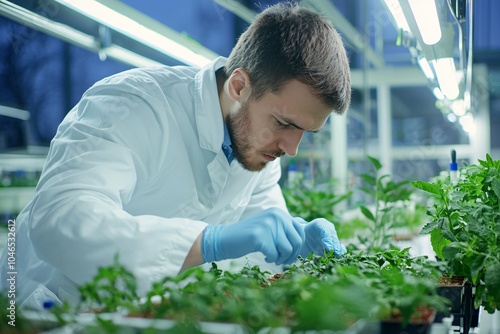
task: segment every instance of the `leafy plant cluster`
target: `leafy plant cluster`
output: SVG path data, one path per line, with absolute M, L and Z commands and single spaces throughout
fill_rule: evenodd
M 193 329 L 199 321 L 240 324 L 250 332 L 256 332 L 263 328 L 289 327 L 294 332 L 309 330 L 344 330 L 360 319 L 382 320 L 390 317 L 395 312 L 400 315 L 404 324 L 416 319 L 418 306 L 426 306 L 445 311 L 447 307 L 446 300 L 436 294 L 437 281 L 441 274 L 441 267 L 433 261 L 428 261 L 425 257 L 411 258 L 407 249 L 401 250 L 393 248 L 370 255 L 350 251 L 341 258 L 336 258 L 332 252 L 322 257 L 312 255 L 300 261 L 282 274 L 271 275 L 256 267 L 248 267 L 236 273 L 221 270 L 213 263 L 210 272 L 199 268 L 192 268 L 177 277 L 167 277 L 153 284 L 144 301 L 140 301 L 135 291 L 133 276 L 115 260 L 114 265 L 100 270 L 99 274 L 90 282 L 80 288 L 82 303 L 79 310 L 91 307 L 96 312 L 123 312 L 129 316 L 156 319 L 171 319 Z
M 463 276 L 473 283 L 476 288 L 475 307 L 484 306 L 487 311 L 491 313 L 495 310 L 500 310 L 500 160 L 493 160 L 488 154 L 485 160 L 479 160 L 479 164 L 469 165 L 460 170 L 460 179 L 456 185 L 451 184 L 450 180 L 436 180 L 432 182 L 416 181 L 414 186 L 434 196 L 434 204 L 429 209 L 428 214 L 432 219 L 422 230 L 422 234 L 430 233 L 432 246 L 437 256 L 446 261 L 452 275 Z
M 347 220 L 342 220 L 340 214 L 334 209 L 341 203 L 351 198 L 353 191 L 342 194 L 335 194 L 335 180 L 330 179 L 328 183 L 323 185 L 309 184 L 302 178 L 296 179 L 292 185 L 282 190 L 288 209 L 292 215 L 302 217 L 308 222 L 321 216 L 335 224 L 339 237 L 343 239 L 347 239 L 357 236 L 361 244 L 365 245 L 370 251 L 386 247 L 394 237 L 396 228 L 406 228 L 417 231 L 423 226 L 423 220 L 425 216 L 425 206 L 414 202 L 410 210 L 410 197 L 414 190 L 410 185 L 410 180 L 395 182 L 390 179 L 390 175 L 378 175 L 382 167 L 381 163 L 375 158 L 367 156 L 374 169 L 373 172 L 360 175 L 364 184 L 358 189 L 368 195 L 374 207 L 370 208 L 366 205 L 359 205 L 362 216 Z M 360 231 L 365 231 L 369 237 L 360 236 Z
M 307 184 L 303 178 L 297 178 L 290 187 L 281 189 L 289 211 L 291 215 L 300 217 L 308 221 L 321 217 L 326 219 L 333 223 L 339 223 L 339 215 L 335 213 L 334 207 L 352 196 L 352 191 L 339 195 L 334 192 L 335 184 L 334 180 L 330 179 L 327 184 L 320 186 L 314 184 Z
M 435 201 L 427 213 L 431 220 L 420 233 L 430 233 L 432 245 L 436 254 L 445 261 L 430 261 L 425 257 L 410 257 L 408 249 L 399 249 L 390 245 L 395 228 L 401 225 L 402 214 L 412 192 L 408 187 L 409 181 L 393 182 L 388 175 L 379 175 L 382 166 L 376 158 L 368 157 L 375 171 L 361 176 L 364 182 L 363 191 L 372 197 L 374 206 L 360 205 L 360 211 L 369 223 L 370 237 L 363 240 L 362 249 L 350 244 L 347 253 L 338 259 L 332 252 L 322 257 L 312 255 L 300 261 L 280 275 L 261 271 L 259 267 L 248 267 L 237 273 L 222 271 L 214 264 L 209 272 L 193 267 L 177 277 L 167 277 L 155 283 L 144 300 L 138 297 L 134 277 L 116 259 L 113 266 L 101 269 L 95 279 L 81 287 L 82 302 L 77 312 L 90 309 L 96 312 L 119 312 L 132 317 L 175 320 L 180 327 L 191 333 L 198 332 L 198 323 L 202 321 L 239 324 L 253 333 L 265 328 L 289 327 L 293 332 L 312 330 L 344 330 L 360 319 L 380 321 L 396 316 L 402 320 L 403 325 L 419 321 L 420 312 L 424 306 L 446 313 L 450 302 L 436 293 L 439 280 L 445 275 L 464 276 L 476 286 L 476 305 L 482 304 L 490 312 L 500 307 L 500 163 L 488 157 L 477 166 L 471 165 L 461 170 L 462 177 L 457 185 L 452 185 L 449 180 L 436 179 L 432 182 L 413 182 L 414 186 L 432 195 Z M 305 186 L 283 191 L 291 212 L 308 220 L 323 217 L 333 222 L 339 220 L 332 208 L 351 195 L 337 196 L 329 190 Z M 421 212 L 415 210 L 416 220 Z M 111 324 L 102 321 L 103 326 Z
M 420 307 L 425 306 L 437 310 L 443 310 L 448 302 L 436 295 L 436 288 L 439 280 L 446 268 L 444 264 L 434 261 L 429 261 L 426 256 L 413 257 L 409 256 L 409 248 L 401 249 L 393 247 L 373 253 L 355 252 L 350 251 L 341 258 L 331 258 L 311 257 L 303 260 L 301 266 L 294 269 L 320 278 L 331 275 L 340 276 L 352 275 L 369 287 L 371 294 L 377 301 L 377 319 L 385 319 L 396 312 L 400 314 L 405 325 L 417 315 Z
M 359 206 L 361 213 L 370 221 L 369 232 L 369 237 L 360 237 L 360 243 L 366 246 L 367 250 L 371 251 L 387 247 L 394 237 L 394 228 L 403 225 L 400 218 L 402 214 L 400 207 L 401 203 L 408 203 L 412 192 L 409 186 L 410 181 L 406 180 L 398 182 L 391 180 L 389 174 L 379 175 L 382 168 L 381 163 L 375 158 L 368 156 L 368 158 L 375 170 L 371 173 L 362 174 L 361 177 L 366 185 L 359 189 L 371 197 L 375 206 L 371 209 L 364 205 Z

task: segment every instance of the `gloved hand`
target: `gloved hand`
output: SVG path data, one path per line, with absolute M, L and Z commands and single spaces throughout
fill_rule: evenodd
M 253 252 L 260 252 L 264 254 L 266 262 L 279 264 L 292 264 L 297 258 L 305 239 L 304 226 L 287 213 L 282 210 L 276 208 L 272 208 L 261 212 L 249 218 L 233 224 L 223 225 L 210 225 L 205 228 L 202 237 L 202 253 L 204 262 L 220 261 L 225 259 L 238 258 Z
M 308 223 L 303 219 L 297 216 L 295 219 L 305 225 L 304 226 L 306 239 L 299 255 L 304 258 L 308 257 L 313 252 L 317 255 L 323 256 L 326 249 L 327 253 L 333 249 L 336 256 L 341 256 L 346 252 L 346 248 L 341 244 L 338 238 L 337 233 L 333 224 L 324 218 L 318 218 Z

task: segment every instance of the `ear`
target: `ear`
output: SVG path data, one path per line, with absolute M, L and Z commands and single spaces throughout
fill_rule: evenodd
M 232 100 L 236 101 L 241 102 L 245 101 L 250 95 L 251 91 L 251 86 L 250 77 L 248 73 L 242 68 L 236 68 L 232 73 L 228 79 L 228 83 L 227 87 L 229 96 Z

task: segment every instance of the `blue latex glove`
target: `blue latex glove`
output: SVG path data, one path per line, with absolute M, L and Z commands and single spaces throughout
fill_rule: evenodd
M 346 252 L 346 248 L 339 241 L 336 230 L 333 224 L 324 218 L 318 218 L 308 223 L 300 217 L 295 217 L 296 220 L 304 224 L 305 234 L 306 238 L 303 246 L 300 252 L 300 256 L 306 258 L 312 253 L 320 256 L 324 255 L 325 249 L 327 252 L 334 250 L 335 256 L 341 256 Z
M 202 253 L 204 262 L 220 261 L 225 259 L 238 258 L 253 252 L 260 252 L 264 254 L 266 262 L 279 264 L 292 264 L 297 258 L 305 239 L 304 226 L 287 213 L 277 208 L 272 208 L 261 212 L 249 218 L 233 224 L 223 225 L 211 225 L 207 226 L 202 235 Z

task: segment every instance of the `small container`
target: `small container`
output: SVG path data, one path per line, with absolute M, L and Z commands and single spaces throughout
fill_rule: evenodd
M 450 180 L 452 185 L 456 185 L 458 183 L 459 177 L 458 165 L 456 161 L 456 152 L 455 150 L 451 150 L 451 161 L 449 167 L 449 172 Z

